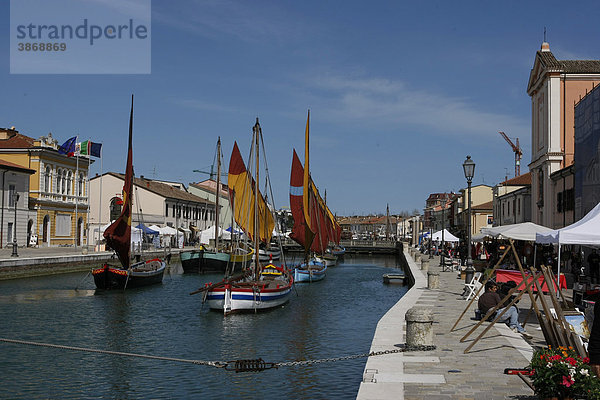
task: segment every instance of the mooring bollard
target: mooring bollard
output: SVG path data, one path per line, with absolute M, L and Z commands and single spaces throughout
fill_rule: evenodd
M 426 274 L 428 275 L 428 289 L 439 289 L 439 273 L 430 271 Z
M 421 262 L 421 270 L 426 271 L 428 271 L 429 265 L 429 261 L 424 259 L 422 259 Z
M 411 257 L 414 257 L 414 250 L 416 250 L 412 247 L 409 247 L 409 253 Z
M 420 253 L 416 253 L 415 257 L 415 261 L 418 265 L 419 264 L 421 263 L 422 255 Z
M 433 331 L 432 327 L 433 321 L 433 314 L 431 309 L 417 306 L 408 310 L 405 315 L 406 325 L 406 346 L 428 346 L 433 345 Z

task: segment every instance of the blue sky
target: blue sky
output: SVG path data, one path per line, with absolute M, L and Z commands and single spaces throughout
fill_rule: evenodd
M 289 175 L 293 147 L 303 158 L 305 114 L 311 109 L 311 173 L 323 196 L 326 189 L 329 207 L 339 215 L 384 212 L 388 202 L 392 213 L 422 209 L 429 193 L 459 190 L 466 185 L 461 165 L 468 153 L 476 163 L 475 183 L 493 185 L 514 173 L 514 154 L 497 130 L 519 139 L 524 152 L 521 170 L 526 173 L 530 157 L 530 100 L 526 92 L 527 80 L 546 27 L 551 50 L 558 59 L 600 59 L 600 27 L 597 23 L 597 2 L 579 2 L 577 7 L 566 7 L 564 2 L 398 1 L 317 1 L 153 0 L 152 5 L 152 74 L 144 75 L 9 75 L 8 1 L 1 2 L 0 14 L 4 16 L 0 45 L 5 55 L 0 71 L 0 127 L 15 126 L 21 133 L 36 138 L 49 132 L 61 142 L 75 135 L 104 144 L 103 170 L 123 172 L 130 96 L 135 93 L 134 164 L 136 174 L 187 183 L 203 180 L 208 176 L 191 171 L 211 168 L 217 137 L 221 136 L 226 166 L 235 139 L 246 156 L 256 116 L 261 119 L 276 207 L 289 206 Z M 99 161 L 92 168 L 92 174 L 101 172 Z M 106 3 L 127 4 L 123 1 L 102 0 Z

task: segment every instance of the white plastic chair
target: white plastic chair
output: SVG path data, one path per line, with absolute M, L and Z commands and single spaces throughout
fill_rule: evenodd
M 474 297 L 478 291 L 482 286 L 481 281 L 482 276 L 483 276 L 482 272 L 475 272 L 472 279 L 470 283 L 466 284 L 465 285 L 465 290 L 466 296 L 465 300 L 468 301 L 473 297 Z

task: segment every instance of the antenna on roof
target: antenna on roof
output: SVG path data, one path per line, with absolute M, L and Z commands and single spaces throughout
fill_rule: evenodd
M 547 39 L 546 36 L 546 27 L 544 27 L 544 42 L 548 41 L 545 39 Z

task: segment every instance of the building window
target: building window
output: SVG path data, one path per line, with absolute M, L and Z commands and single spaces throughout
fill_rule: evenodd
M 557 195 L 557 211 L 558 213 L 562 213 L 563 209 L 563 192 L 558 192 Z
M 564 198 L 565 203 L 564 210 L 566 211 L 570 211 L 574 210 L 574 189 L 569 189 L 565 191 L 565 200 Z
M 56 182 L 55 186 L 56 190 L 56 193 L 60 193 L 61 191 L 61 175 L 62 171 L 59 169 L 56 174 Z
M 7 228 L 7 243 L 12 243 L 13 241 L 13 223 L 11 222 L 9 222 Z
M 172 210 L 173 212 L 172 213 L 174 218 L 176 215 L 176 208 L 175 204 L 172 205 Z
M 9 186 L 8 193 L 8 203 L 9 207 L 13 207 L 15 206 L 16 194 L 16 187 L 14 184 L 10 184 Z
M 72 185 L 73 175 L 71 171 L 69 171 L 67 177 L 67 186 L 66 190 L 68 196 L 69 195 L 71 194 L 71 189 Z
M 64 169 L 61 174 L 61 194 L 64 194 L 66 191 L 67 182 L 66 181 L 66 172 Z
M 56 236 L 70 236 L 71 234 L 71 215 L 67 214 L 58 214 L 56 217 Z
M 117 219 L 120 216 L 123 202 L 121 198 L 117 197 L 113 197 L 110 202 L 109 208 L 110 220 L 113 221 Z
M 83 187 L 84 177 L 83 173 L 80 173 L 79 178 L 79 180 L 77 184 L 77 194 L 78 196 L 82 196 L 83 194 Z
M 168 212 L 169 208 L 168 204 L 166 204 L 165 211 L 165 217 L 168 217 Z
M 544 200 L 544 195 L 543 190 L 544 192 L 544 175 L 542 170 L 540 169 L 538 173 L 538 207 L 542 208 Z
M 574 208 L 574 189 L 569 189 L 562 192 L 557 192 L 557 212 L 561 213 L 563 212 L 572 211 Z
M 517 201 L 518 211 L 518 215 L 522 214 L 521 213 L 521 203 L 520 199 L 521 201 L 520 197 Z
M 46 193 L 50 192 L 50 186 L 51 170 L 49 166 L 46 166 L 44 180 L 44 190 Z

